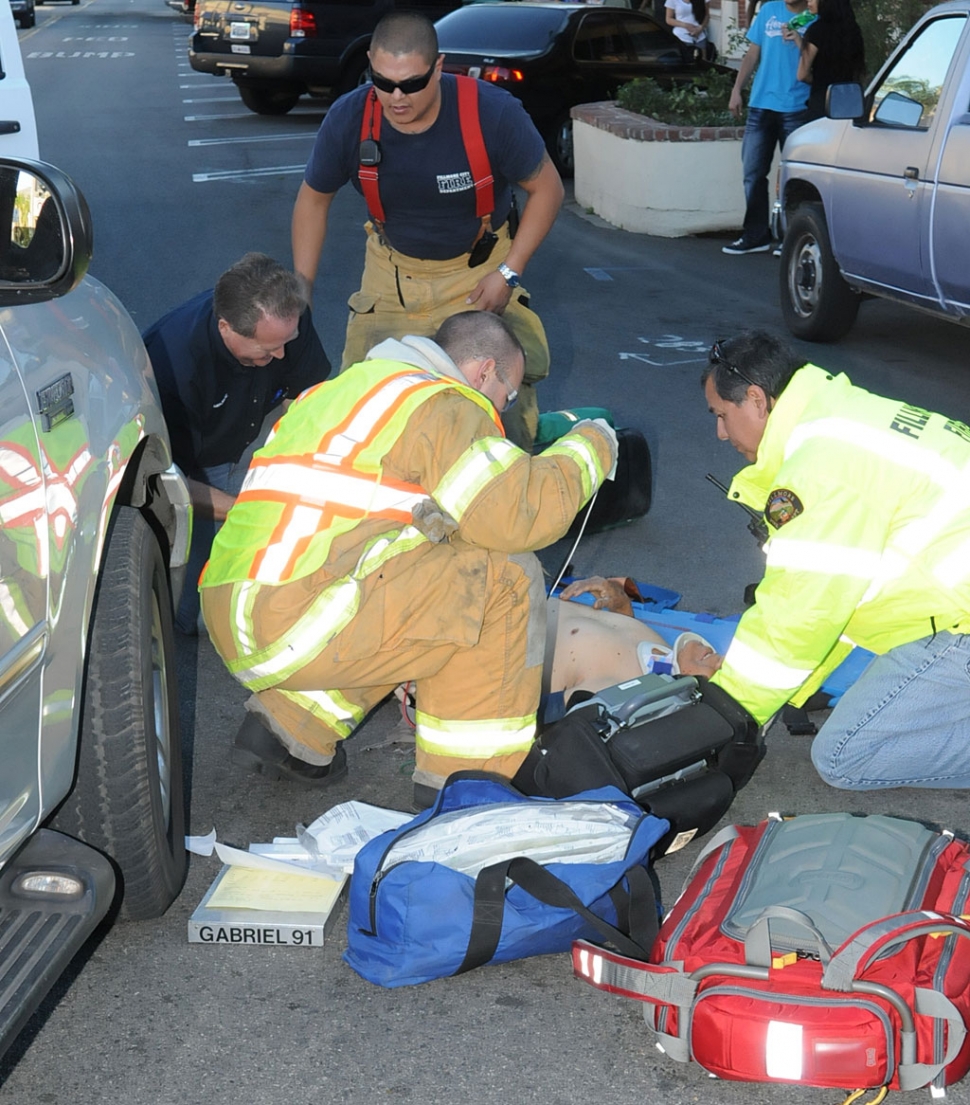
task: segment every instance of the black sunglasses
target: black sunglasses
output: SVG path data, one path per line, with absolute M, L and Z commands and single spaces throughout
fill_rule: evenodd
M 709 363 L 712 365 L 722 365 L 731 373 L 737 376 L 751 386 L 762 386 L 756 384 L 749 376 L 744 373 L 724 355 L 721 341 L 714 342 L 709 354 Z
M 378 74 L 370 67 L 369 72 L 371 81 L 378 90 L 390 94 L 399 88 L 402 94 L 408 95 L 422 91 L 427 87 L 434 73 L 437 63 L 437 58 L 427 73 L 421 76 L 409 78 L 398 82 L 392 81 Z

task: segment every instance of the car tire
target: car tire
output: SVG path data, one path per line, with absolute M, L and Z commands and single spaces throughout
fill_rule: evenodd
M 123 892 L 120 916 L 135 921 L 160 916 L 178 896 L 186 876 L 185 821 L 181 747 L 175 679 L 173 615 L 165 566 L 157 539 L 142 515 L 133 508 L 121 507 L 112 522 L 95 597 L 86 673 L 77 773 L 74 789 L 54 818 L 54 827 L 105 852 L 120 870 Z
M 287 114 L 297 103 L 300 97 L 300 91 L 292 86 L 278 86 L 237 82 L 237 88 L 244 104 L 248 109 L 258 114 L 278 116 Z
M 546 144 L 550 157 L 562 178 L 573 178 L 575 166 L 573 140 L 573 121 L 568 110 L 558 117 L 547 133 Z
M 333 98 L 335 99 L 353 90 L 368 81 L 369 75 L 367 55 L 362 53 L 351 57 L 343 67 L 340 75 L 333 89 Z
M 782 314 L 792 335 L 805 340 L 820 342 L 834 341 L 845 335 L 855 322 L 862 297 L 850 288 L 842 276 L 830 245 L 826 219 L 821 203 L 806 203 L 798 207 L 788 224 L 782 248 L 779 282 Z

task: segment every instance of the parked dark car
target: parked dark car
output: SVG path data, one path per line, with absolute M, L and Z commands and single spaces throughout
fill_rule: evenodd
M 638 77 L 651 77 L 670 86 L 711 68 L 711 63 L 700 59 L 684 61 L 676 36 L 650 14 L 617 7 L 595 7 L 579 4 L 515 2 L 470 4 L 439 19 L 436 26 L 447 72 L 476 76 L 505 88 L 521 100 L 545 140 L 553 161 L 563 175 L 572 175 L 573 156 L 571 108 L 577 104 L 614 99 L 619 86 Z
M 22 28 L 30 28 L 34 26 L 36 21 L 35 6 L 35 0 L 10 0 L 10 7 L 18 26 Z
M 336 97 L 354 88 L 365 78 L 367 69 L 366 53 L 374 26 L 387 13 L 401 9 L 417 11 L 434 20 L 458 5 L 459 0 L 258 0 L 197 0 L 189 55 L 190 65 L 199 72 L 231 76 L 246 107 L 259 114 L 282 115 L 290 111 L 304 94 Z

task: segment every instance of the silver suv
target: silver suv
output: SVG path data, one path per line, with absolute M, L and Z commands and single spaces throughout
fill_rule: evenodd
M 178 895 L 185 877 L 183 785 L 173 651 L 172 602 L 184 572 L 192 523 L 187 486 L 174 465 L 151 367 L 138 331 L 116 297 L 86 273 L 93 245 L 87 204 L 73 182 L 52 166 L 0 157 L 0 788 L 0 1051 L 10 1043 L 39 1001 L 117 898 L 121 916 L 136 919 L 160 915 Z

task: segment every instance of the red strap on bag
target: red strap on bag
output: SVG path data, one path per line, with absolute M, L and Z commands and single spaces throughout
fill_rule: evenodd
M 457 76 L 459 119 L 464 149 L 474 183 L 476 202 L 476 217 L 486 220 L 494 210 L 494 181 L 481 127 L 478 109 L 478 79 L 465 76 Z M 380 198 L 378 166 L 359 164 L 358 174 L 362 191 L 371 218 L 380 228 L 385 220 L 385 212 Z M 379 141 L 383 111 L 375 90 L 371 88 L 365 99 L 360 136 L 360 141 L 370 140 Z

